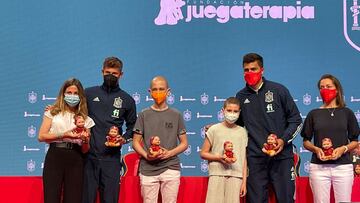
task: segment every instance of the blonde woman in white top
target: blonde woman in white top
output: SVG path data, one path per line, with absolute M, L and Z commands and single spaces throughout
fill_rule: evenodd
M 86 100 L 83 88 L 79 80 L 71 78 L 65 81 L 53 106 L 44 113 L 43 121 L 39 133 L 38 140 L 41 142 L 46 142 L 50 144 L 49 150 L 46 155 L 43 172 L 44 202 L 47 203 L 60 202 L 62 198 L 64 203 L 77 202 L 81 202 L 83 183 L 83 154 L 89 150 L 89 141 L 90 133 L 89 129 L 95 125 L 93 120 L 88 115 Z M 86 130 L 77 134 L 74 130 L 76 127 L 74 121 L 74 115 L 81 115 L 85 120 L 85 126 Z

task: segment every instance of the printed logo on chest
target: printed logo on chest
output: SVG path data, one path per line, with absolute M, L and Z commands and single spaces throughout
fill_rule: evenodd
M 172 129 L 173 127 L 173 123 L 171 122 L 165 122 L 165 127 L 169 129 Z

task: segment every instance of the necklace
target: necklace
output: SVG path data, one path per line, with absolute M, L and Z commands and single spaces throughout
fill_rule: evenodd
M 334 118 L 334 112 L 336 109 L 337 108 L 333 108 L 332 112 L 329 107 L 328 109 L 327 107 L 327 109 L 329 112 L 332 118 L 333 116 Z

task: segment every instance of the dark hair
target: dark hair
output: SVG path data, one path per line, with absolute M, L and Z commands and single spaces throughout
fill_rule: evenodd
M 238 105 L 240 108 L 240 101 L 235 97 L 230 97 L 226 99 L 224 103 L 223 108 L 226 108 L 227 105 L 232 104 Z
M 344 107 L 346 106 L 343 95 L 343 89 L 339 80 L 334 76 L 330 74 L 324 74 L 319 80 L 317 85 L 320 90 L 320 82 L 324 79 L 330 79 L 333 83 L 334 84 L 337 91 L 336 103 L 338 106 L 339 107 Z
M 108 57 L 104 60 L 103 65 L 103 69 L 106 68 L 117 68 L 121 71 L 122 71 L 123 63 L 119 58 L 115 57 L 111 56 L 113 57 Z
M 251 63 L 257 61 L 258 65 L 261 67 L 263 67 L 263 59 L 259 54 L 253 53 L 249 53 L 245 55 L 244 54 L 243 61 L 243 67 L 245 63 L 246 64 Z

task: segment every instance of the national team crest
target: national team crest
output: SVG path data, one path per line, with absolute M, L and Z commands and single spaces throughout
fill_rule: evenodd
M 188 147 L 183 153 L 187 156 L 189 156 L 191 153 L 191 145 L 188 145 Z
M 35 171 L 36 165 L 35 161 L 31 160 L 30 160 L 28 161 L 27 162 L 27 169 L 30 173 L 31 172 Z
M 201 162 L 201 171 L 205 173 L 208 172 L 208 162 L 204 160 L 202 161 Z
M 32 137 L 31 138 L 35 137 L 36 133 L 36 126 L 35 128 L 32 124 L 29 128 L 28 126 L 28 137 Z
M 132 94 L 132 96 L 136 104 L 139 104 L 141 99 L 141 95 L 140 94 L 136 92 L 137 93 Z
M 344 33 L 343 33 L 346 40 L 352 47 L 358 51 L 360 51 L 360 30 L 359 21 L 360 5 L 360 1 L 356 0 L 343 0 L 343 15 Z
M 33 103 L 32 104 L 37 102 L 37 93 L 34 92 L 34 91 L 30 91 L 32 92 L 28 93 L 28 99 L 29 103 Z
M 203 127 L 199 130 L 201 131 L 200 134 L 203 139 L 204 139 L 206 134 L 205 131 L 205 127 Z
M 201 104 L 205 105 L 209 103 L 209 96 L 207 94 L 203 93 L 200 98 Z
M 175 100 L 175 95 L 174 95 L 170 93 L 167 97 L 167 103 L 171 105 L 174 104 Z
M 192 117 L 192 115 L 191 111 L 187 110 L 183 112 L 183 119 L 186 121 L 190 121 Z
M 269 91 L 266 93 L 265 94 L 265 102 L 270 103 L 274 101 L 273 94 L 273 92 Z
M 224 120 L 224 115 L 223 110 L 222 112 L 221 110 L 217 112 L 217 118 L 219 122 L 225 121 Z
M 123 100 L 119 97 L 115 98 L 114 101 L 113 106 L 116 108 L 122 108 L 122 104 Z
M 359 109 L 356 113 L 355 111 L 355 115 L 358 122 L 360 122 L 360 112 Z
M 306 105 L 310 105 L 311 103 L 311 94 L 310 96 L 307 92 L 303 97 L 303 104 Z

